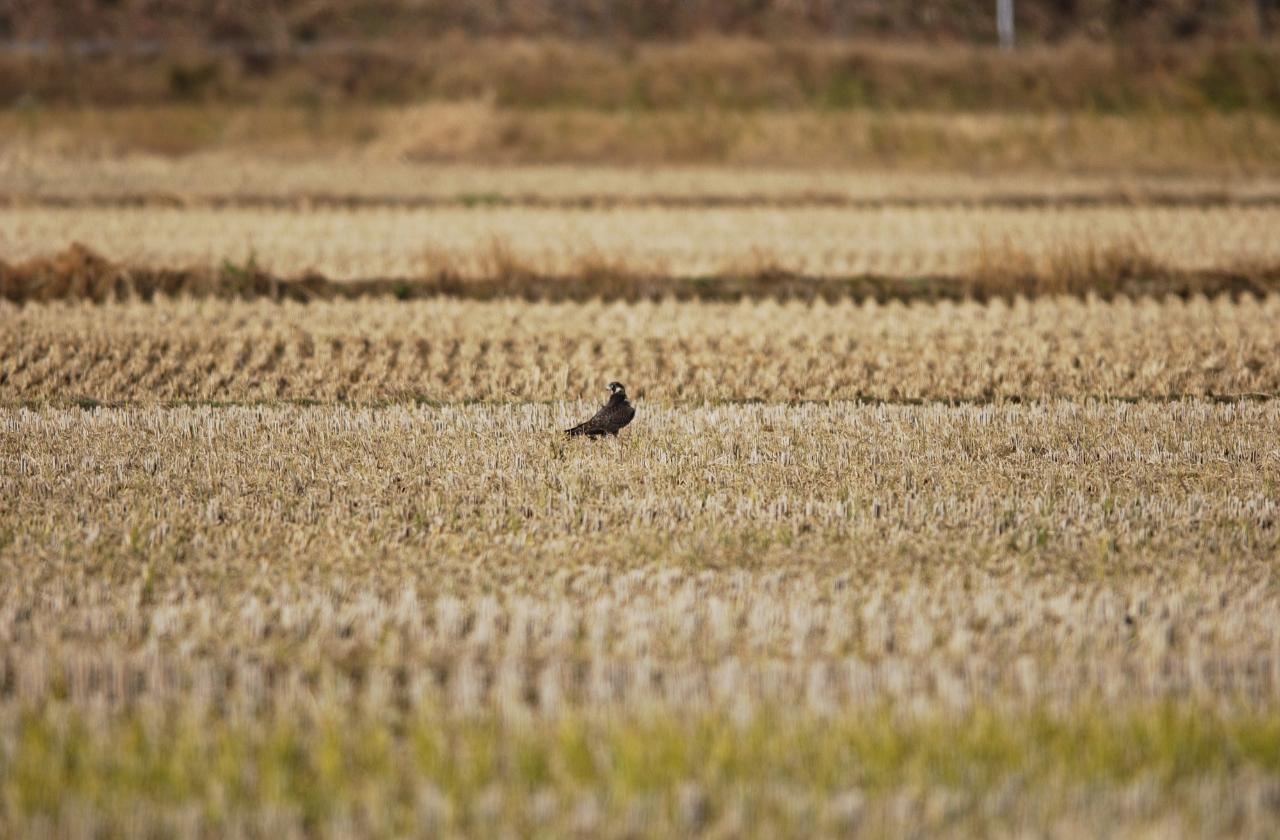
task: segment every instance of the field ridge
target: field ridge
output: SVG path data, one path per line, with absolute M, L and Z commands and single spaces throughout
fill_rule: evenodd
M 158 191 L 116 191 L 75 195 L 18 192 L 0 193 L 0 209 L 166 208 L 259 209 L 303 211 L 313 209 L 393 209 L 418 210 L 491 207 L 565 210 L 766 208 L 776 209 L 839 208 L 855 210 L 944 208 L 1061 209 L 1147 207 L 1177 209 L 1227 208 L 1274 208 L 1280 206 L 1280 191 L 1241 193 L 1228 190 L 1116 189 L 1062 193 L 995 191 L 988 194 L 945 193 L 918 195 L 854 195 L 847 192 L 804 190 L 786 193 L 587 193 L 551 195 L 534 192 L 497 193 L 411 194 L 308 191 L 283 194 L 264 192 L 235 192 L 192 194 Z
M 557 302 L 675 300 L 714 302 L 769 299 L 781 301 L 986 301 L 1059 295 L 1122 298 L 1265 295 L 1280 292 L 1280 264 L 1206 269 L 1182 269 L 1166 266 L 1142 253 L 1118 247 L 1061 254 L 1052 264 L 1036 264 L 1017 252 L 990 255 L 991 265 L 964 276 L 925 273 L 907 277 L 868 273 L 844 275 L 812 275 L 777 267 L 764 258 L 760 266 L 696 277 L 668 276 L 614 262 L 585 260 L 573 274 L 551 274 L 519 263 L 508 254 L 497 254 L 493 274 L 470 278 L 447 266 L 419 276 L 387 276 L 334 280 L 315 270 L 291 276 L 229 261 L 218 267 L 160 267 L 117 263 L 76 242 L 60 253 L 12 264 L 0 260 L 0 297 L 19 304 L 60 300 L 148 300 L 160 296 L 307 301 L 388 297 L 401 300 L 447 297 L 475 300 L 514 299 Z

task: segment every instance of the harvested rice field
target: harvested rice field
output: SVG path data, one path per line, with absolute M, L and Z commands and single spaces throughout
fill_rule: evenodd
M 771 166 L 742 167 L 689 165 L 675 167 L 559 164 L 410 163 L 399 157 L 368 153 L 338 157 L 315 154 L 271 155 L 209 150 L 179 157 L 133 153 L 88 158 L 21 146 L 0 158 L 0 200 L 16 206 L 229 206 L 233 207 L 380 206 L 401 207 L 533 205 L 554 207 L 772 205 L 926 206 L 933 205 L 1093 206 L 1111 204 L 1144 204 L 1184 206 L 1280 204 L 1280 178 L 1262 172 L 1159 175 L 1124 170 L 1116 172 L 994 171 L 977 174 L 948 170 L 924 172 L 911 169 L 820 169 Z
M 617 441 L 582 445 L 555 436 L 590 403 L 356 407 L 7 408 L 3 412 L 3 699 L 0 734 L 6 826 L 110 831 L 397 834 L 430 826 L 445 834 L 506 830 L 594 833 L 890 833 L 917 829 L 1106 831 L 1265 834 L 1275 820 L 1280 636 L 1277 404 L 1052 402 L 1000 406 L 716 405 L 680 408 L 642 402 L 635 429 Z
M 87 127 L 121 136 L 164 123 L 155 113 L 69 116 L 41 151 L 22 138 L 0 141 L 0 837 L 780 837 L 838 836 L 1271 837 L 1280 819 L 1280 236 L 1280 176 L 1258 155 L 1176 172 L 1125 165 L 964 170 L 680 166 L 601 161 L 493 165 L 400 153 L 451 137 L 430 113 L 394 115 L 359 149 L 252 150 L 234 143 L 173 155 L 96 145 Z M 902 121 L 987 143 L 990 131 L 1052 135 L 1050 118 L 933 117 Z M 624 382 L 637 416 L 616 438 L 565 437 L 603 403 L 612 380 Z M 1223 116 L 1237 150 L 1273 125 Z M 817 117 L 754 116 L 781 138 Z M 1148 130 L 1098 117 L 1116 139 Z M 1220 140 L 1207 120 L 1196 155 Z M 554 113 L 503 117 L 548 125 Z
M 11 262 L 50 255 L 52 244 L 80 243 L 111 260 L 132 265 L 165 267 L 254 266 L 285 277 L 313 271 L 337 281 L 381 277 L 412 278 L 447 270 L 465 277 L 487 277 L 513 266 L 540 274 L 573 275 L 597 266 L 683 278 L 774 270 L 813 276 L 857 276 L 970 275 L 1010 253 L 1039 263 L 1077 251 L 1126 249 L 1158 258 L 1161 265 L 1178 271 L 1280 264 L 1280 207 L 1153 208 L 1149 207 L 1041 208 L 617 208 L 592 211 L 518 207 L 489 208 L 276 210 L 188 208 L 0 208 L 0 248 Z
M 6 404 L 254 402 L 545 402 L 589 395 L 602 370 L 625 371 L 634 395 L 666 405 L 712 402 L 931 402 L 1069 399 L 1165 400 L 1188 397 L 1269 399 L 1280 392 L 1280 294 L 1266 297 L 1114 300 L 1045 297 L 1008 303 L 780 302 L 537 303 L 446 299 L 411 301 L 384 299 L 308 303 L 177 299 L 141 303 L 0 305 L 0 401 Z

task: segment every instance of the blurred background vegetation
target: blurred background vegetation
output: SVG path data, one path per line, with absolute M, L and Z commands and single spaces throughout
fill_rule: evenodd
M 165 39 L 184 37 L 205 42 L 313 43 L 336 38 L 416 38 L 455 34 L 471 36 L 554 36 L 618 40 L 686 38 L 716 34 L 756 37 L 884 37 L 928 40 L 995 41 L 992 1 L 988 0 L 918 0 L 908 3 L 879 0 L 356 0 L 350 3 L 333 0 L 197 0 L 180 4 L 161 0 L 12 0 L 0 14 L 0 35 L 19 41 L 116 38 Z M 1117 38 L 1147 40 L 1248 37 L 1265 26 L 1272 0 L 1016 0 L 1019 31 L 1036 43 L 1082 39 L 1105 42 Z
M 211 102 L 302 105 L 482 99 L 502 107 L 643 110 L 679 108 L 1049 111 L 1063 109 L 1116 113 L 1146 110 L 1280 112 L 1280 50 L 1272 37 L 1276 0 L 1016 0 L 1017 49 L 997 49 L 995 6 L 990 0 L 931 0 L 909 3 L 838 0 L 370 0 L 348 3 L 314 0 L 207 0 L 178 4 L 156 0 L 13 0 L 0 9 L 0 106 L 64 104 L 107 106 L 154 103 Z

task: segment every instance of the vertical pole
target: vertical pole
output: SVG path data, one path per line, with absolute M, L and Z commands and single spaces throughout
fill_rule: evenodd
M 1013 49 L 1015 41 L 1014 0 L 997 0 L 996 5 L 997 28 L 1000 46 L 1005 50 Z

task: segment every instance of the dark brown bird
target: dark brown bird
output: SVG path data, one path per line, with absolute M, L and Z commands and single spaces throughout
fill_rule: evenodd
M 607 403 L 590 419 L 566 431 L 569 436 L 585 435 L 593 438 L 607 434 L 617 437 L 618 431 L 631 422 L 635 414 L 635 409 L 629 401 L 623 384 L 615 381 L 608 384 L 611 394 Z

